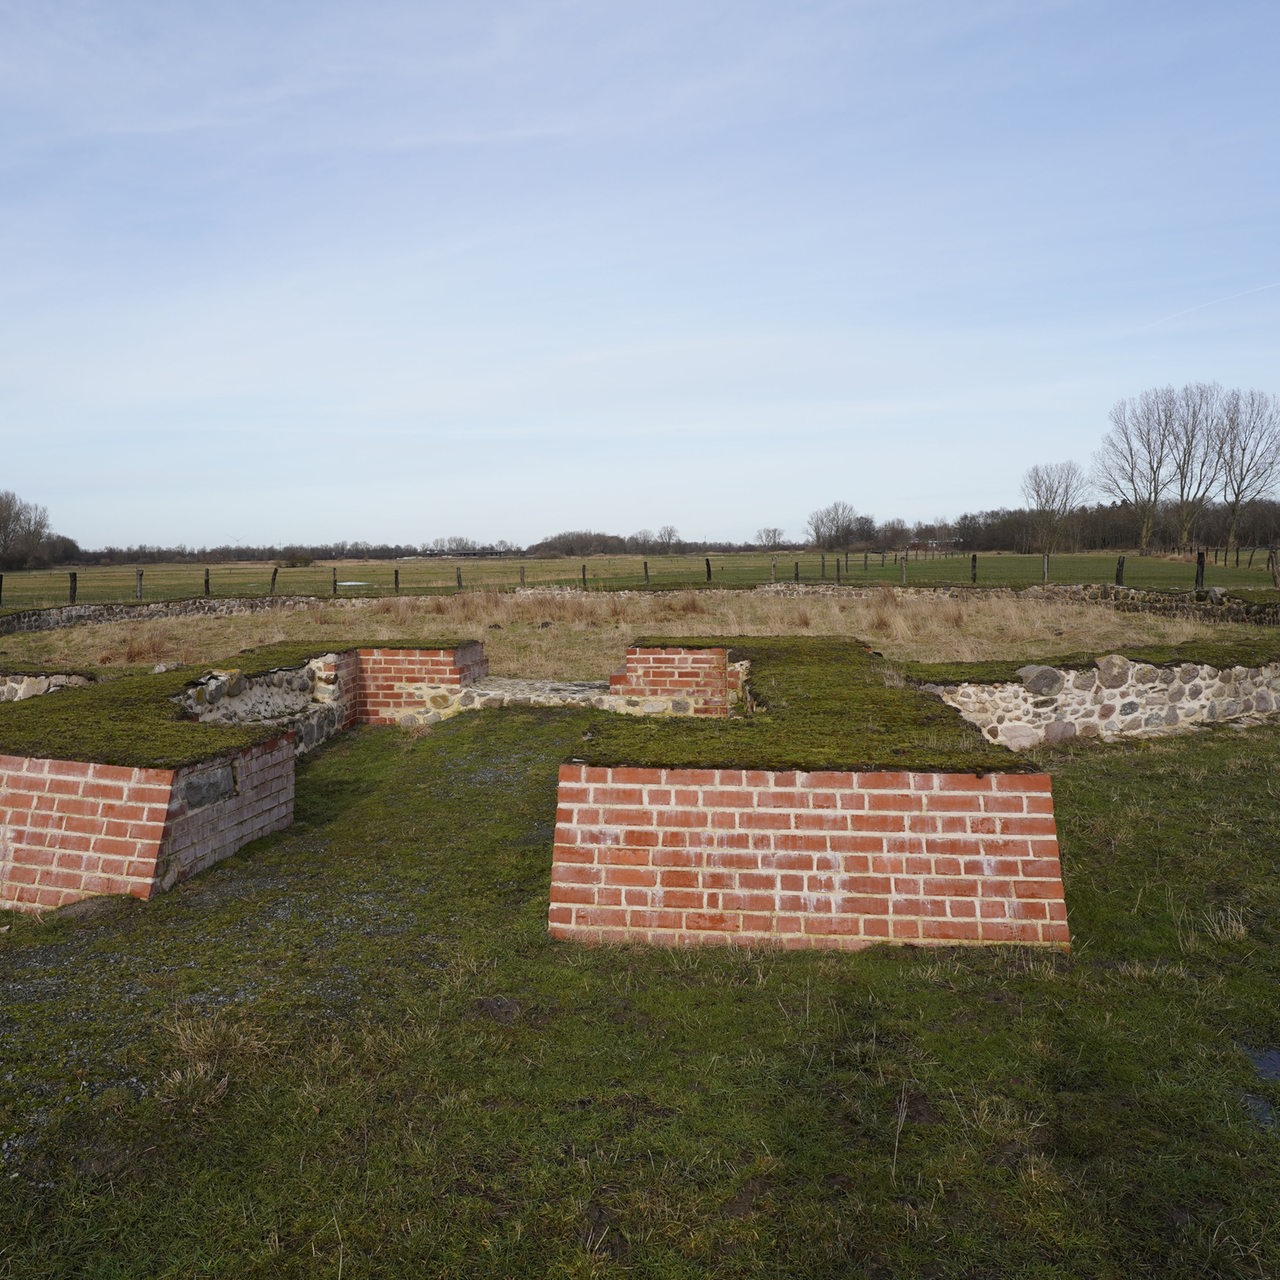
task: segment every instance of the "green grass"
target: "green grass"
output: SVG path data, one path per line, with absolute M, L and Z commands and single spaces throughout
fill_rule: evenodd
M 113 902 L 44 920 L 14 918 L 0 944 L 0 1277 L 26 1280 L 227 1277 L 881 1277 L 1194 1278 L 1280 1275 L 1280 1135 L 1249 1120 L 1246 1094 L 1280 1105 L 1280 1086 L 1257 1080 L 1243 1049 L 1280 1045 L 1280 877 L 1274 838 L 1280 729 L 1212 734 L 1051 755 L 1075 950 L 1071 958 L 1019 949 L 879 949 L 854 955 L 584 947 L 549 941 L 545 928 L 556 767 L 605 721 L 603 714 L 522 710 L 463 717 L 423 737 L 363 729 L 302 762 L 296 825 L 152 903 Z
M 335 567 L 342 597 L 391 596 L 397 569 L 402 594 L 453 593 L 457 588 L 457 571 L 461 570 L 464 589 L 510 589 L 518 586 L 523 566 L 526 585 L 581 586 L 584 565 L 589 589 L 636 589 L 646 585 L 643 556 L 601 556 L 557 559 L 447 559 L 325 563 L 278 570 L 276 594 L 330 597 Z M 825 563 L 816 551 L 778 553 L 777 580 L 792 582 L 798 563 L 801 582 L 835 584 L 839 558 L 841 582 L 847 585 L 902 584 L 902 570 L 892 557 L 864 556 L 827 554 Z M 5 573 L 0 607 L 7 610 L 67 604 L 69 595 L 68 571 L 64 569 Z M 204 566 L 188 564 L 143 565 L 143 601 L 184 599 L 203 595 Z M 77 603 L 134 602 L 136 586 L 135 566 L 86 567 L 77 570 Z M 1193 562 L 1127 555 L 1127 586 L 1188 592 L 1194 585 L 1195 569 Z M 272 564 L 264 562 L 210 565 L 210 594 L 215 597 L 265 596 L 270 588 Z M 1042 582 L 1042 559 L 1039 555 L 979 554 L 978 585 L 1022 587 Z M 753 587 L 773 580 L 772 556 L 765 553 L 712 554 L 712 585 L 733 588 Z M 673 589 L 708 585 L 703 555 L 648 556 L 650 588 Z M 1114 581 L 1116 556 L 1100 553 L 1054 556 L 1050 563 L 1050 581 L 1058 583 L 1104 583 Z M 906 580 L 910 586 L 971 585 L 970 556 L 923 557 L 908 560 Z M 1206 585 L 1255 592 L 1260 599 L 1277 599 L 1261 554 L 1249 568 L 1247 552 L 1240 565 L 1207 565 Z

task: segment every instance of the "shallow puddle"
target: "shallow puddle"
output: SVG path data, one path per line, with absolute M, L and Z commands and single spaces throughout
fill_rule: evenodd
M 1262 1049 L 1244 1048 L 1260 1080 L 1271 1081 L 1280 1080 L 1280 1048 L 1271 1047 Z M 1273 1105 L 1267 1098 L 1254 1094 L 1245 1094 L 1243 1099 L 1250 1119 L 1262 1128 L 1275 1128 L 1280 1120 Z
M 1273 1047 L 1258 1050 L 1245 1048 L 1245 1051 L 1260 1078 L 1266 1080 L 1280 1080 L 1280 1048 Z

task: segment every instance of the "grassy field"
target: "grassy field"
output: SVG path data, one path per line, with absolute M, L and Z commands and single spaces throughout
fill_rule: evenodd
M 417 559 L 402 561 L 344 561 L 278 570 L 276 594 L 330 597 L 336 572 L 340 596 L 370 597 L 394 594 L 394 573 L 399 572 L 400 592 L 407 595 L 455 592 L 460 572 L 464 589 L 510 589 L 519 585 L 522 568 L 525 585 L 582 586 L 585 567 L 587 589 L 616 590 L 645 586 L 644 556 L 606 556 L 581 559 Z M 188 563 L 76 569 L 78 603 L 130 602 L 136 598 L 135 567 L 143 567 L 143 600 L 180 599 L 203 595 L 205 566 Z M 841 582 L 853 585 L 902 584 L 902 568 L 892 557 L 868 556 L 827 554 L 824 562 L 817 552 L 777 554 L 777 580 L 793 581 L 797 570 L 801 581 L 835 583 L 839 559 Z M 2 608 L 43 607 L 68 603 L 68 570 L 4 573 Z M 1127 555 L 1125 581 L 1128 586 L 1188 591 L 1194 586 L 1195 564 L 1187 559 Z M 223 597 L 268 595 L 273 567 L 268 561 L 209 565 L 210 595 Z M 773 557 L 765 553 L 711 555 L 712 586 L 753 587 L 774 579 Z M 979 555 L 978 586 L 1023 586 L 1043 581 L 1041 556 L 993 554 Z M 706 586 L 706 558 L 700 555 L 649 556 L 649 586 L 667 589 Z M 970 584 L 970 557 L 911 555 L 906 568 L 907 585 Z M 1117 557 L 1108 554 L 1058 555 L 1050 561 L 1050 581 L 1061 583 L 1113 582 Z M 1247 550 L 1238 566 L 1208 563 L 1205 584 L 1232 590 L 1271 590 L 1265 550 L 1254 557 L 1250 568 Z
M 1274 1079 L 1280 1039 L 1280 855 L 1275 842 L 1280 726 L 1042 753 L 1036 760 L 1053 774 L 1074 950 L 1070 957 L 1021 949 L 879 949 L 851 955 L 581 947 L 551 941 L 544 931 L 557 765 L 602 731 L 603 713 L 519 710 L 466 716 L 422 735 L 362 729 L 301 762 L 296 825 L 148 904 L 115 900 L 0 927 L 0 1277 L 16 1280 L 230 1277 L 783 1277 L 1269 1278 L 1280 1274 L 1280 1081 Z M 855 616 L 827 598 L 790 605 L 811 612 L 800 632 L 867 624 L 878 648 L 904 658 L 970 647 L 990 658 L 1192 641 L 1247 633 L 1109 613 L 932 608 L 886 593 Z M 661 629 L 578 598 L 524 618 L 513 600 L 467 595 L 490 643 L 517 632 L 504 660 L 599 661 L 594 628 Z M 645 606 L 716 632 L 724 597 L 669 596 Z M 189 642 L 233 652 L 263 621 L 254 617 Z M 398 604 L 358 615 L 399 627 Z M 310 625 L 350 625 L 350 611 L 327 610 Z M 557 635 L 545 652 L 523 645 Z
M 1273 839 L 1280 732 L 1219 733 L 1045 758 L 1054 775 L 1075 951 L 1071 958 L 1020 950 L 880 950 L 847 956 L 579 947 L 549 941 L 544 926 L 556 765 L 596 722 L 584 713 L 520 712 L 473 716 L 412 740 L 391 729 L 354 733 L 302 765 L 297 826 L 149 904 L 114 902 L 74 918 L 15 919 L 1 938 L 0 1276 L 9 1277 L 624 1277 L 1270 1277 L 1280 1274 L 1280 1135 L 1263 1121 L 1280 1096 L 1249 1058 L 1280 1045 L 1280 887 Z

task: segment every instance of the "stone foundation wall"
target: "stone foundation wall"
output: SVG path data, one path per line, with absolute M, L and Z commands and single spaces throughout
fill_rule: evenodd
M 780 772 L 713 769 L 610 768 L 571 764 L 560 770 L 549 918 L 550 933 L 565 939 L 683 945 L 706 942 L 808 948 L 857 949 L 884 942 L 936 945 L 1009 942 L 1067 948 L 1069 940 L 1049 777 L 1040 774 L 978 775 L 931 773 Z
M 238 671 L 212 671 L 191 684 L 178 700 L 190 717 L 205 723 L 237 724 L 248 723 L 272 723 L 284 731 L 293 731 L 296 754 L 303 754 L 354 723 L 360 668 L 358 654 L 352 652 L 319 656 L 301 667 L 276 670 L 260 676 L 246 677 Z
M 133 604 L 81 604 L 22 610 L 0 616 L 0 634 L 49 630 L 65 627 L 113 622 L 135 622 L 185 616 L 236 616 L 279 609 L 291 609 L 361 603 L 352 599 L 287 596 L 229 598 L 198 597 L 186 600 L 152 602 Z
M 1234 667 L 1222 670 L 1207 665 L 1187 664 L 1161 668 L 1112 655 L 1099 659 L 1094 669 L 1073 671 L 1032 664 L 1019 670 L 1020 684 L 924 686 L 959 711 L 964 718 L 981 729 L 988 738 L 1017 751 L 1043 744 L 1054 745 L 1078 736 L 1108 738 L 1179 732 L 1202 725 L 1273 717 L 1280 708 L 1280 663 L 1253 668 Z

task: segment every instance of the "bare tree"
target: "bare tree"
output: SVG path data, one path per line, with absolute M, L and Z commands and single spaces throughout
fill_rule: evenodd
M 858 517 L 853 507 L 846 502 L 837 501 L 810 514 L 806 526 L 806 531 L 811 542 L 820 549 L 847 549 L 853 539 Z
M 678 530 L 672 525 L 668 524 L 662 526 L 657 532 L 655 542 L 657 548 L 665 554 L 669 554 L 678 549 L 679 539 Z
M 1035 464 L 1024 473 L 1021 490 L 1028 503 L 1035 543 L 1043 554 L 1052 554 L 1059 549 L 1064 528 L 1071 513 L 1081 504 L 1089 486 L 1084 472 L 1073 460 L 1051 464 Z
M 25 567 L 37 556 L 50 532 L 47 508 L 23 500 L 11 490 L 0 491 L 0 567 Z
M 775 527 L 762 527 L 756 531 L 756 541 L 762 550 L 776 550 L 781 546 L 784 534 L 783 529 Z
M 1224 398 L 1222 389 L 1217 383 L 1195 383 L 1186 385 L 1177 393 L 1169 440 L 1169 492 L 1179 548 L 1187 547 L 1220 481 L 1224 458 L 1221 417 Z
M 1130 399 L 1117 401 L 1110 413 L 1111 428 L 1094 456 L 1093 469 L 1094 483 L 1102 492 L 1131 507 L 1139 530 L 1139 547 L 1144 554 L 1151 544 L 1158 508 L 1169 487 L 1171 442 L 1178 405 L 1177 395 L 1170 386 L 1146 391 Z
M 876 538 L 881 549 L 892 549 L 905 547 L 908 541 L 909 531 L 904 521 L 898 518 L 894 518 L 884 522 L 877 527 Z
M 1243 392 L 1232 390 L 1224 397 L 1221 417 L 1220 436 L 1222 459 L 1222 496 L 1227 515 L 1227 546 L 1234 545 L 1241 511 L 1245 506 L 1267 495 L 1280 479 L 1280 401 L 1276 396 L 1254 390 Z

